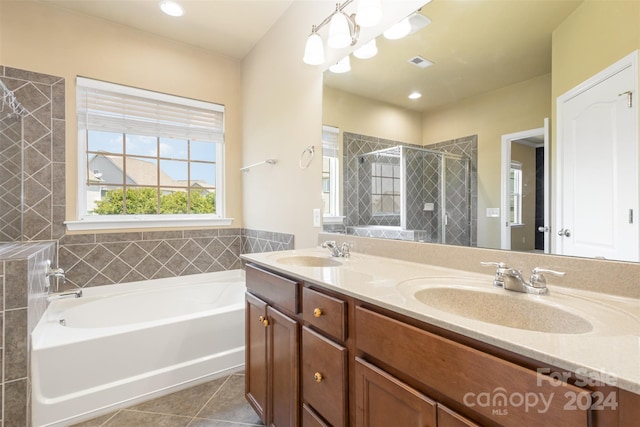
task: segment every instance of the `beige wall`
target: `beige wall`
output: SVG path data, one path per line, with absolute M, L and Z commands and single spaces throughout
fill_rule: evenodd
M 423 124 L 423 144 L 427 145 L 474 134 L 478 134 L 478 247 L 500 248 L 500 218 L 486 218 L 486 208 L 499 208 L 501 203 L 500 183 L 501 179 L 501 139 L 502 135 L 543 127 L 543 119 L 551 115 L 551 75 L 545 75 L 482 95 L 464 100 L 460 102 L 435 111 L 425 113 Z
M 203 50 L 113 23 L 29 1 L 2 1 L 0 63 L 6 66 L 60 76 L 66 78 L 66 107 L 67 219 L 76 219 L 76 189 L 77 185 L 76 160 L 77 137 L 75 106 L 75 79 L 78 75 L 221 104 L 226 107 L 226 165 L 225 180 L 227 217 L 235 218 L 232 227 L 242 227 L 242 206 L 240 172 L 242 134 L 241 123 L 241 66 L 239 61 L 225 56 L 212 54 Z
M 552 94 L 554 99 L 633 51 L 640 48 L 640 0 L 586 0 L 553 32 L 552 67 Z
M 323 90 L 323 124 L 338 127 L 340 131 L 344 131 L 414 144 L 422 145 L 422 113 L 405 109 L 352 94 L 325 86 Z

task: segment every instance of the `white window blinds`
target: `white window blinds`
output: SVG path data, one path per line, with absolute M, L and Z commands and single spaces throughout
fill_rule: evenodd
M 216 104 L 195 100 L 84 78 L 77 77 L 77 98 L 78 126 L 82 129 L 110 131 L 133 134 L 224 143 L 224 106 Z
M 323 156 L 330 157 L 338 157 L 338 143 L 339 129 L 335 127 L 331 126 L 323 125 L 322 130 L 322 136 Z

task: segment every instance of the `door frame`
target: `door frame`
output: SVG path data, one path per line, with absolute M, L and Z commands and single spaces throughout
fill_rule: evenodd
M 501 183 L 500 234 L 501 242 L 500 249 L 511 250 L 511 229 L 509 221 L 509 176 L 511 164 L 511 144 L 516 141 L 537 136 L 543 135 L 544 165 L 544 199 L 545 203 L 544 212 L 544 221 L 545 227 L 550 227 L 550 211 L 549 202 L 550 198 L 549 155 L 549 118 L 544 118 L 544 127 L 502 135 L 501 152 Z M 545 232 L 545 245 L 544 252 L 549 253 L 550 247 L 549 240 L 549 232 Z

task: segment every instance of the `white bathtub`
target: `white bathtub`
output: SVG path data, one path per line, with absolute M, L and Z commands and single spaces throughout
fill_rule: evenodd
M 149 398 L 167 394 L 244 368 L 244 303 L 245 281 L 242 269 L 222 272 L 86 288 L 82 298 L 53 301 L 31 335 L 32 419 L 34 426 L 66 426 Z

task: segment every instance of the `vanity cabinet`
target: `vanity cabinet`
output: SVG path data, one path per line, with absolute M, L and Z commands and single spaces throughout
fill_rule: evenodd
M 370 427 L 404 426 L 429 427 L 527 426 L 542 425 L 572 427 L 632 427 L 640 418 L 640 395 L 608 386 L 580 386 L 575 373 L 566 381 L 553 380 L 548 372 L 567 373 L 535 360 L 472 339 L 364 301 L 275 273 L 249 264 L 246 269 L 247 284 L 246 361 L 246 398 L 268 426 L 338 427 L 345 426 Z M 592 409 L 592 403 L 597 404 L 598 395 L 614 394 L 618 402 L 601 410 Z M 546 375 L 537 373 L 537 368 L 545 368 Z
M 298 427 L 300 419 L 299 382 L 299 350 L 300 324 L 291 313 L 285 313 L 290 310 L 297 311 L 299 283 L 253 267 L 247 267 L 246 322 L 246 349 L 245 392 L 247 400 L 267 426 L 288 427 Z

